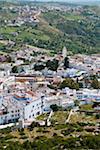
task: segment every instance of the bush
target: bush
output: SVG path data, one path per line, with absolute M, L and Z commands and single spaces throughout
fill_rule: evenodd
M 21 136 L 25 135 L 24 131 L 22 130 L 19 132 Z
M 75 131 L 75 129 L 73 128 L 67 128 L 69 129 L 63 130 L 60 132 L 65 136 L 70 134 L 71 133 Z
M 59 107 L 55 104 L 51 105 L 50 107 L 54 112 L 59 110 Z
M 25 135 L 24 135 L 19 138 L 21 139 L 27 139 L 29 137 Z

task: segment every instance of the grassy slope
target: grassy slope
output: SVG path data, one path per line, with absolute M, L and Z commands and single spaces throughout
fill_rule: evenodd
M 36 142 L 35 145 L 37 150 L 39 149 L 47 150 L 47 146 L 46 148 L 43 148 L 44 144 L 45 146 L 44 141 L 42 144 L 42 140 L 43 140 L 45 136 L 46 140 L 49 140 L 50 140 L 50 141 L 45 144 L 50 146 L 48 149 L 55 149 L 50 147 L 52 147 L 53 147 L 60 144 L 63 145 L 63 140 L 66 140 L 66 142 L 69 142 L 67 141 L 71 136 L 73 140 L 78 136 L 78 144 L 81 137 L 80 144 L 82 144 L 82 137 L 92 136 L 94 135 L 93 132 L 86 131 L 84 128 L 84 126 L 94 126 L 95 123 L 96 125 L 97 119 L 96 120 L 95 116 L 91 116 L 80 114 L 74 113 L 71 117 L 69 123 L 65 124 L 65 121 L 68 116 L 69 112 L 67 111 L 59 111 L 54 113 L 52 117 L 51 116 L 52 126 L 48 127 L 33 127 L 31 130 L 27 129 L 21 130 L 23 131 L 13 130 L 12 131 L 8 128 L 9 129 L 0 130 L 0 147 L 2 150 L 2 147 L 6 146 L 10 147 L 9 149 L 18 149 L 20 150 L 22 145 L 25 141 L 31 142 L 36 141 L 40 139 L 40 141 L 36 146 Z M 92 147 L 92 143 L 93 143 L 92 139 L 90 139 L 90 142 L 85 145 L 77 145 L 77 146 L 80 150 L 82 146 L 83 149 L 91 149 L 91 147 L 95 149 L 96 149 L 100 146 L 98 145 L 96 147 Z M 74 144 L 77 143 L 77 139 L 75 143 L 75 141 L 73 141 L 70 142 L 68 147 L 66 148 L 71 148 L 75 149 L 74 146 L 76 145 L 69 145 L 74 142 Z M 47 118 L 48 115 L 45 114 L 39 117 L 37 118 L 44 121 L 46 117 Z M 16 142 L 15 141 L 20 144 L 16 147 L 18 148 L 11 148 L 11 145 L 12 144 L 16 145 L 12 142 Z M 95 141 L 93 145 L 98 144 L 99 144 L 100 139 L 97 140 L 99 141 Z M 31 150 L 31 149 L 28 144 L 27 146 L 28 148 L 25 147 L 24 149 L 28 149 L 29 148 Z M 40 142 L 41 143 L 40 148 L 38 147 L 37 149 L 37 147 Z M 56 142 L 55 144 L 55 141 L 57 137 L 59 137 Z M 63 139 L 60 141 L 58 141 L 60 137 L 61 138 Z M 62 148 L 57 148 L 57 150 L 60 149 Z M 54 137 L 54 142 L 52 140 Z M 84 141 L 83 139 L 83 142 L 86 142 L 86 140 Z M 52 141 L 52 144 L 52 145 L 50 144 L 51 142 Z M 100 138 L 99 134 L 98 137 L 99 138 Z M 87 121 L 87 124 L 83 124 L 86 123 Z M 91 124 L 88 123 L 92 122 L 91 123 Z M 62 149 L 64 149 L 63 147 Z
M 68 50 L 73 52 L 74 53 L 97 53 L 100 51 L 99 46 L 100 48 L 100 34 L 99 19 L 98 21 L 90 17 L 89 15 L 85 14 L 77 14 L 60 12 L 54 11 L 50 11 L 52 12 L 42 13 L 39 17 L 38 15 L 38 20 L 39 18 L 40 22 L 37 27 L 26 26 L 24 25 L 20 27 L 6 27 L 6 29 L 3 25 L 0 29 L 0 33 L 4 35 L 5 39 L 9 39 L 17 41 L 16 42 L 18 47 L 17 49 L 20 49 L 19 45 L 19 41 L 21 43 L 26 43 L 30 45 L 36 46 L 41 48 L 50 49 L 54 50 L 56 52 L 62 50 L 63 46 L 66 46 Z M 2 17 L 5 18 L 9 19 L 8 15 L 9 16 L 15 19 L 17 14 L 15 14 L 10 12 L 6 13 L 6 12 L 1 14 Z M 99 15 L 100 12 L 98 7 L 91 7 L 91 8 L 95 13 L 96 11 L 96 15 Z M 15 37 L 13 37 L 11 33 L 14 32 L 16 32 L 19 31 L 21 32 Z M 85 10 L 88 11 L 88 10 L 89 9 Z M 12 49 L 16 49 L 16 47 L 15 48 Z
M 100 47 L 99 40 L 100 40 L 99 24 L 98 26 L 99 21 L 96 21 L 92 18 L 91 20 L 90 16 L 80 15 L 71 14 L 67 13 L 51 12 L 46 12 L 48 13 L 44 13 L 44 18 L 50 23 L 54 26 L 61 31 L 66 34 L 65 36 L 65 40 L 64 42 L 66 46 L 68 49 L 73 51 L 74 52 L 79 52 L 83 51 L 83 53 L 88 53 L 86 52 L 94 53 L 99 52 L 99 45 Z

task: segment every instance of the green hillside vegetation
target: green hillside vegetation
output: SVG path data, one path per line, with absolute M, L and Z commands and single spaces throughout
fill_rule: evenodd
M 60 110 L 61 111 L 55 111 L 53 115 L 50 120 L 51 120 L 52 125 L 49 127 L 46 126 L 42 127 L 35 125 L 37 124 L 31 123 L 33 124 L 29 127 L 31 128 L 26 128 L 21 130 L 14 128 L 9 128 L 0 130 L 0 150 L 4 150 L 2 149 L 9 150 L 28 150 L 26 149 L 33 150 L 53 150 L 76 149 L 94 149 L 99 150 L 100 146 L 100 134 L 95 133 L 93 129 L 92 129 L 95 125 L 96 128 L 97 121 L 100 121 L 93 115 L 89 115 L 79 114 L 74 113 L 71 117 L 69 123 L 65 124 L 66 119 L 68 118 L 69 112 L 70 111 L 65 111 L 61 110 L 63 108 L 59 108 Z M 39 120 L 46 120 L 48 115 L 49 114 L 45 114 L 38 117 Z M 91 128 L 92 130 L 87 130 L 85 127 Z
M 64 33 L 60 38 L 62 44 L 66 44 L 65 45 L 67 48 L 75 53 L 94 53 L 99 52 L 99 46 L 100 46 L 99 42 L 100 38 L 100 32 L 99 21 L 97 21 L 92 18 L 89 17 L 91 16 L 86 16 L 85 14 L 75 15 L 71 13 L 66 14 L 57 12 L 46 12 L 48 13 L 44 13 L 44 17 L 50 24 L 51 25 L 55 27 Z
M 19 27 L 10 27 L 6 25 L 3 22 L 4 19 L 8 20 L 11 18 L 17 18 L 15 17 L 19 15 L 10 10 L 8 11 L 3 11 L 1 7 L 0 11 L 0 15 L 1 15 L 0 21 L 1 23 L 0 34 L 2 34 L 4 39 L 9 39 L 15 41 L 17 46 L 16 47 L 12 47 L 11 50 L 8 51 L 6 46 L 6 52 L 9 52 L 15 50 L 19 50 L 22 46 L 22 45 L 26 43 L 26 44 L 38 47 L 43 48 L 57 52 L 61 51 L 64 46 L 70 51 L 74 53 L 83 53 L 88 54 L 99 53 L 100 51 L 100 19 L 99 15 L 100 13 L 99 9 L 100 10 L 99 6 L 95 7 L 91 6 L 84 6 L 83 8 L 83 12 L 77 13 L 73 13 L 75 12 L 70 13 L 59 11 L 52 11 L 42 12 L 38 18 L 40 22 L 35 26 L 30 25 L 32 24 L 23 25 Z M 12 32 L 16 32 L 19 34 L 13 37 Z M 3 51 L 1 47 L 0 45 L 0 50 Z M 18 44 L 21 43 L 21 46 Z

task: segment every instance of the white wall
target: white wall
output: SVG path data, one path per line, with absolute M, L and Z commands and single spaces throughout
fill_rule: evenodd
M 36 100 L 35 100 L 26 106 L 25 105 L 24 112 L 24 119 L 27 120 L 31 120 L 35 118 L 39 115 L 43 113 L 43 110 L 41 106 L 42 105 L 41 98 Z

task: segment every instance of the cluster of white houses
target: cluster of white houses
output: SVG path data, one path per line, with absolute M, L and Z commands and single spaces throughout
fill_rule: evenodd
M 85 89 L 85 87 L 77 91 L 75 89 L 71 89 L 67 88 L 60 90 L 56 90 L 48 88 L 48 85 L 53 82 L 54 83 L 58 83 L 62 81 L 63 77 L 78 78 L 81 80 L 84 76 L 84 74 L 91 74 L 91 72 L 94 74 L 100 73 L 100 57 L 98 56 L 90 56 L 92 57 L 82 55 L 76 56 L 72 56 L 70 59 L 70 63 L 69 61 L 70 68 L 66 70 L 64 70 L 61 63 L 59 68 L 58 68 L 57 72 L 49 70 L 46 68 L 43 70 L 39 72 L 34 71 L 33 67 L 31 67 L 35 64 L 28 65 L 24 65 L 24 74 L 19 73 L 15 75 L 11 75 L 11 64 L 1 64 L 0 77 L 0 124 L 6 124 L 12 122 L 16 122 L 21 118 L 23 118 L 25 122 L 26 121 L 32 121 L 38 116 L 46 112 L 50 111 L 50 107 L 52 104 L 56 104 L 65 108 L 69 106 L 73 107 L 75 104 L 75 100 L 79 100 L 80 104 L 85 104 L 90 103 L 94 101 L 100 102 L 100 90 Z M 65 48 L 64 47 L 62 55 L 64 59 L 67 54 L 67 52 Z M 44 60 L 50 60 L 53 58 L 44 55 Z M 25 57 L 26 55 L 25 50 L 18 53 L 21 57 L 23 53 Z M 40 56 L 36 57 L 35 56 L 36 61 L 41 60 Z M 20 66 L 22 62 L 17 61 L 17 62 Z M 13 58 L 17 58 L 17 54 L 13 56 Z M 62 56 L 61 58 L 60 62 L 62 62 Z M 30 59 L 30 55 L 26 57 L 28 58 L 29 57 Z M 27 55 L 30 51 L 28 50 Z M 58 57 L 60 55 L 57 55 L 57 59 Z
M 65 108 L 69 106 L 74 106 L 74 101 L 77 100 L 78 100 L 83 103 L 89 103 L 95 100 L 96 101 L 100 101 L 100 90 L 95 90 L 83 89 L 78 91 L 67 88 L 64 88 L 66 89 L 56 91 L 47 87 L 48 83 L 47 81 L 42 82 L 41 78 L 38 78 L 37 81 L 33 80 L 32 77 L 26 77 L 26 80 L 23 81 L 23 77 L 22 80 L 16 80 L 16 77 L 11 76 L 13 77 L 8 77 L 1 80 L 0 89 L 0 124 L 6 124 L 12 122 L 16 122 L 19 120 L 17 119 L 23 118 L 25 122 L 26 121 L 32 121 L 38 116 L 46 112 L 50 111 L 50 107 L 52 104 L 56 104 L 59 106 L 65 107 Z M 30 78 L 31 80 L 28 79 Z

